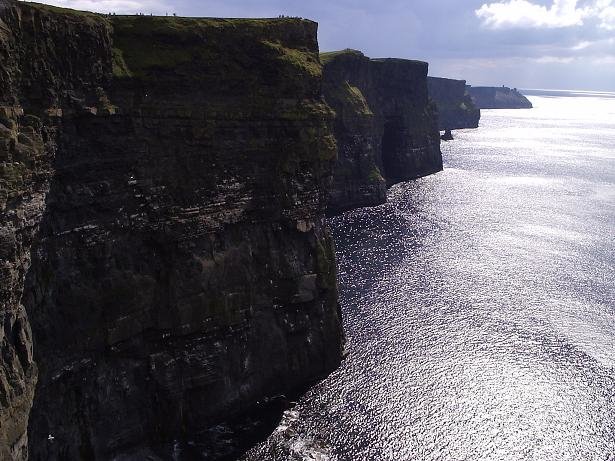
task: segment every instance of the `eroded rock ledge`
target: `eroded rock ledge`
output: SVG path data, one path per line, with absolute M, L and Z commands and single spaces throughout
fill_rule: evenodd
M 380 204 L 386 202 L 386 187 L 396 183 L 424 176 L 442 170 L 442 161 L 436 109 L 428 100 L 427 87 L 427 62 L 399 59 L 370 59 L 354 49 L 320 54 L 324 65 L 323 76 L 323 92 L 326 102 L 336 111 L 335 134 L 338 144 L 338 158 L 335 167 L 329 212 L 334 213 L 353 208 Z

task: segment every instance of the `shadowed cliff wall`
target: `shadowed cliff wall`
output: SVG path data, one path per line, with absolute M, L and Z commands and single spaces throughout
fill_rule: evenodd
M 516 89 L 504 87 L 474 87 L 470 86 L 467 90 L 476 106 L 482 109 L 528 109 L 533 107 L 530 101 Z
M 439 130 L 451 130 L 469 128 L 478 128 L 480 117 L 480 110 L 474 104 L 466 89 L 466 81 L 443 78 L 432 77 L 428 77 L 428 86 L 429 96 L 436 105 L 438 110 Z
M 333 112 L 321 101 L 321 77 L 315 23 L 301 20 L 193 20 L 174 18 L 128 17 L 110 18 L 30 4 L 17 4 L 0 12 L 0 74 L 6 83 L 0 91 L 4 116 L 0 121 L 0 189 L 2 221 L 0 235 L 2 290 L 3 345 L 0 441 L 18 457 L 25 458 L 25 426 L 36 380 L 30 326 L 39 374 L 29 425 L 30 460 L 107 459 L 175 440 L 187 440 L 221 418 L 245 410 L 261 398 L 299 388 L 335 368 L 341 359 L 342 338 L 332 242 L 324 221 L 325 198 L 336 150 L 330 127 Z
M 329 212 L 333 213 L 360 206 L 377 205 L 386 201 L 386 187 L 399 182 L 416 178 L 439 171 L 442 167 L 439 135 L 435 108 L 429 103 L 427 93 L 427 63 L 400 59 L 370 59 L 354 49 L 320 55 L 324 65 L 323 92 L 326 100 L 336 112 L 335 133 L 339 149 L 329 207 Z
M 53 175 L 52 164 L 57 150 L 56 139 L 62 123 L 58 121 L 60 103 L 72 97 L 96 99 L 95 88 L 103 82 L 102 66 L 105 62 L 95 50 L 105 47 L 98 42 L 107 38 L 107 25 L 100 23 L 89 23 L 88 15 L 76 21 L 57 22 L 41 18 L 31 21 L 33 7 L 4 1 L 0 8 L 0 276 L 2 280 L 0 288 L 0 316 L 2 320 L 0 374 L 0 459 L 24 459 L 27 455 L 27 440 L 26 429 L 37 377 L 37 369 L 34 362 L 31 330 L 24 304 L 24 279 L 30 267 L 31 254 L 40 223 L 46 208 L 47 195 Z M 40 43 L 33 43 L 27 30 L 46 30 Z M 67 43 L 61 38 L 76 34 L 80 35 L 81 45 Z M 65 59 L 57 59 L 57 55 L 70 56 L 71 64 Z

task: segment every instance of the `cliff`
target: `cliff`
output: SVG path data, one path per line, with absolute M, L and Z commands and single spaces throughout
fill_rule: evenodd
M 330 196 L 329 212 L 334 213 L 355 207 L 377 205 L 386 201 L 386 187 L 399 182 L 416 178 L 439 171 L 443 168 L 435 107 L 429 103 L 427 91 L 427 63 L 400 59 L 370 59 L 354 49 L 320 54 L 323 65 L 323 93 L 326 101 L 336 112 L 334 130 L 338 145 L 338 159 L 335 165 L 334 178 Z
M 469 86 L 468 92 L 477 107 L 481 109 L 526 109 L 534 107 L 530 101 L 516 89 L 512 89 L 505 87 L 473 87 Z
M 466 90 L 466 81 L 443 78 L 432 77 L 428 77 L 428 88 L 429 96 L 436 105 L 438 110 L 439 124 L 440 131 L 470 128 L 478 128 L 480 117 L 480 109 L 477 108 Z
M 156 445 L 192 439 L 217 421 L 250 408 L 258 400 L 304 386 L 339 365 L 343 338 L 338 304 L 333 247 L 323 214 L 336 148 L 331 132 L 333 113 L 321 100 L 321 77 L 315 23 L 296 19 L 256 20 L 196 20 L 140 16 L 111 18 L 32 4 L 13 3 L 0 11 L 0 255 L 1 297 L 0 437 L 1 459 L 25 459 L 28 443 L 31 460 L 139 458 L 155 457 Z

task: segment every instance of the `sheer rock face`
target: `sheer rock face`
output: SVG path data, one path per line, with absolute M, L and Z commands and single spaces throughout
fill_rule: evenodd
M 21 108 L 4 105 L 0 107 L 0 350 L 0 459 L 24 459 L 27 455 L 27 441 L 26 432 L 29 410 L 32 403 L 37 376 L 36 367 L 33 359 L 31 330 L 22 301 L 24 279 L 30 265 L 30 251 L 43 211 L 49 176 L 49 159 L 52 154 L 51 147 L 45 145 L 40 124 L 36 119 L 25 116 Z
M 27 424 L 37 378 L 37 369 L 33 356 L 32 333 L 24 305 L 24 280 L 30 268 L 31 254 L 40 223 L 45 211 L 47 196 L 53 174 L 52 164 L 56 151 L 59 105 L 74 96 L 85 97 L 89 92 L 87 80 L 92 88 L 99 84 L 103 72 L 91 66 L 100 60 L 93 47 L 104 34 L 105 26 L 98 30 L 70 21 L 61 24 L 34 16 L 32 8 L 3 1 L 0 7 L 0 278 L 0 345 L 2 352 L 0 359 L 0 459 L 23 459 L 27 457 Z M 84 50 L 64 39 L 72 34 L 81 34 Z M 49 39 L 39 42 L 33 47 L 33 30 Z M 58 53 L 71 56 L 73 63 L 55 59 Z
M 377 205 L 386 201 L 386 187 L 399 182 L 413 179 L 442 170 L 439 134 L 435 109 L 429 102 L 427 92 L 427 63 L 400 59 L 369 59 L 358 51 L 346 50 L 341 52 L 325 53 L 321 55 L 324 65 L 323 92 L 326 100 L 336 112 L 335 131 L 339 149 L 329 207 L 329 212 L 334 213 L 359 206 Z
M 0 442 L 2 459 L 25 458 L 29 442 L 30 460 L 107 459 L 170 440 L 186 440 L 224 417 L 245 411 L 259 399 L 300 388 L 335 368 L 340 361 L 343 338 L 338 304 L 333 247 L 323 215 L 336 147 L 330 128 L 333 113 L 321 100 L 321 77 L 315 23 L 301 20 L 195 20 L 145 17 L 105 17 L 29 4 L 13 4 L 0 10 L 0 212 L 1 340 L 0 395 Z
M 468 92 L 476 106 L 482 109 L 529 109 L 533 107 L 531 102 L 522 94 L 518 90 L 505 87 L 475 87 L 469 86 Z
M 428 86 L 429 96 L 436 105 L 438 110 L 439 126 L 440 131 L 470 128 L 478 128 L 480 117 L 480 109 L 477 108 L 466 90 L 466 81 L 443 78 L 432 77 L 428 77 Z

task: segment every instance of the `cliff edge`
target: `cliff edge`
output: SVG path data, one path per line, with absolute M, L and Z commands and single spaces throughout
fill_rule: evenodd
M 246 410 L 260 399 L 302 387 L 335 368 L 340 362 L 343 338 L 337 295 L 333 246 L 323 215 L 337 147 L 330 128 L 334 113 L 321 101 L 321 76 L 315 22 L 295 19 L 255 20 L 203 20 L 139 16 L 109 17 L 26 3 L 13 3 L 0 11 L 0 109 L 0 314 L 2 321 L 0 383 L 0 458 L 25 459 L 39 460 L 106 459 L 123 456 L 155 457 L 158 444 L 191 440 L 218 420 Z
M 533 107 L 530 101 L 516 89 L 504 87 L 475 87 L 469 86 L 468 92 L 476 106 L 481 109 L 529 109 Z
M 438 112 L 439 127 L 440 131 L 470 128 L 478 128 L 480 119 L 480 110 L 475 105 L 466 89 L 466 81 L 444 78 L 428 77 L 428 86 L 429 96 L 437 106 Z
M 427 77 L 428 63 L 402 59 L 370 59 L 354 49 L 320 54 L 323 65 L 323 93 L 326 101 L 336 112 L 334 128 L 335 136 L 338 142 L 338 154 L 330 196 L 329 213 L 335 213 L 356 207 L 377 205 L 386 202 L 386 186 L 434 173 L 442 169 L 442 161 L 436 109 L 429 101 L 427 91 Z

